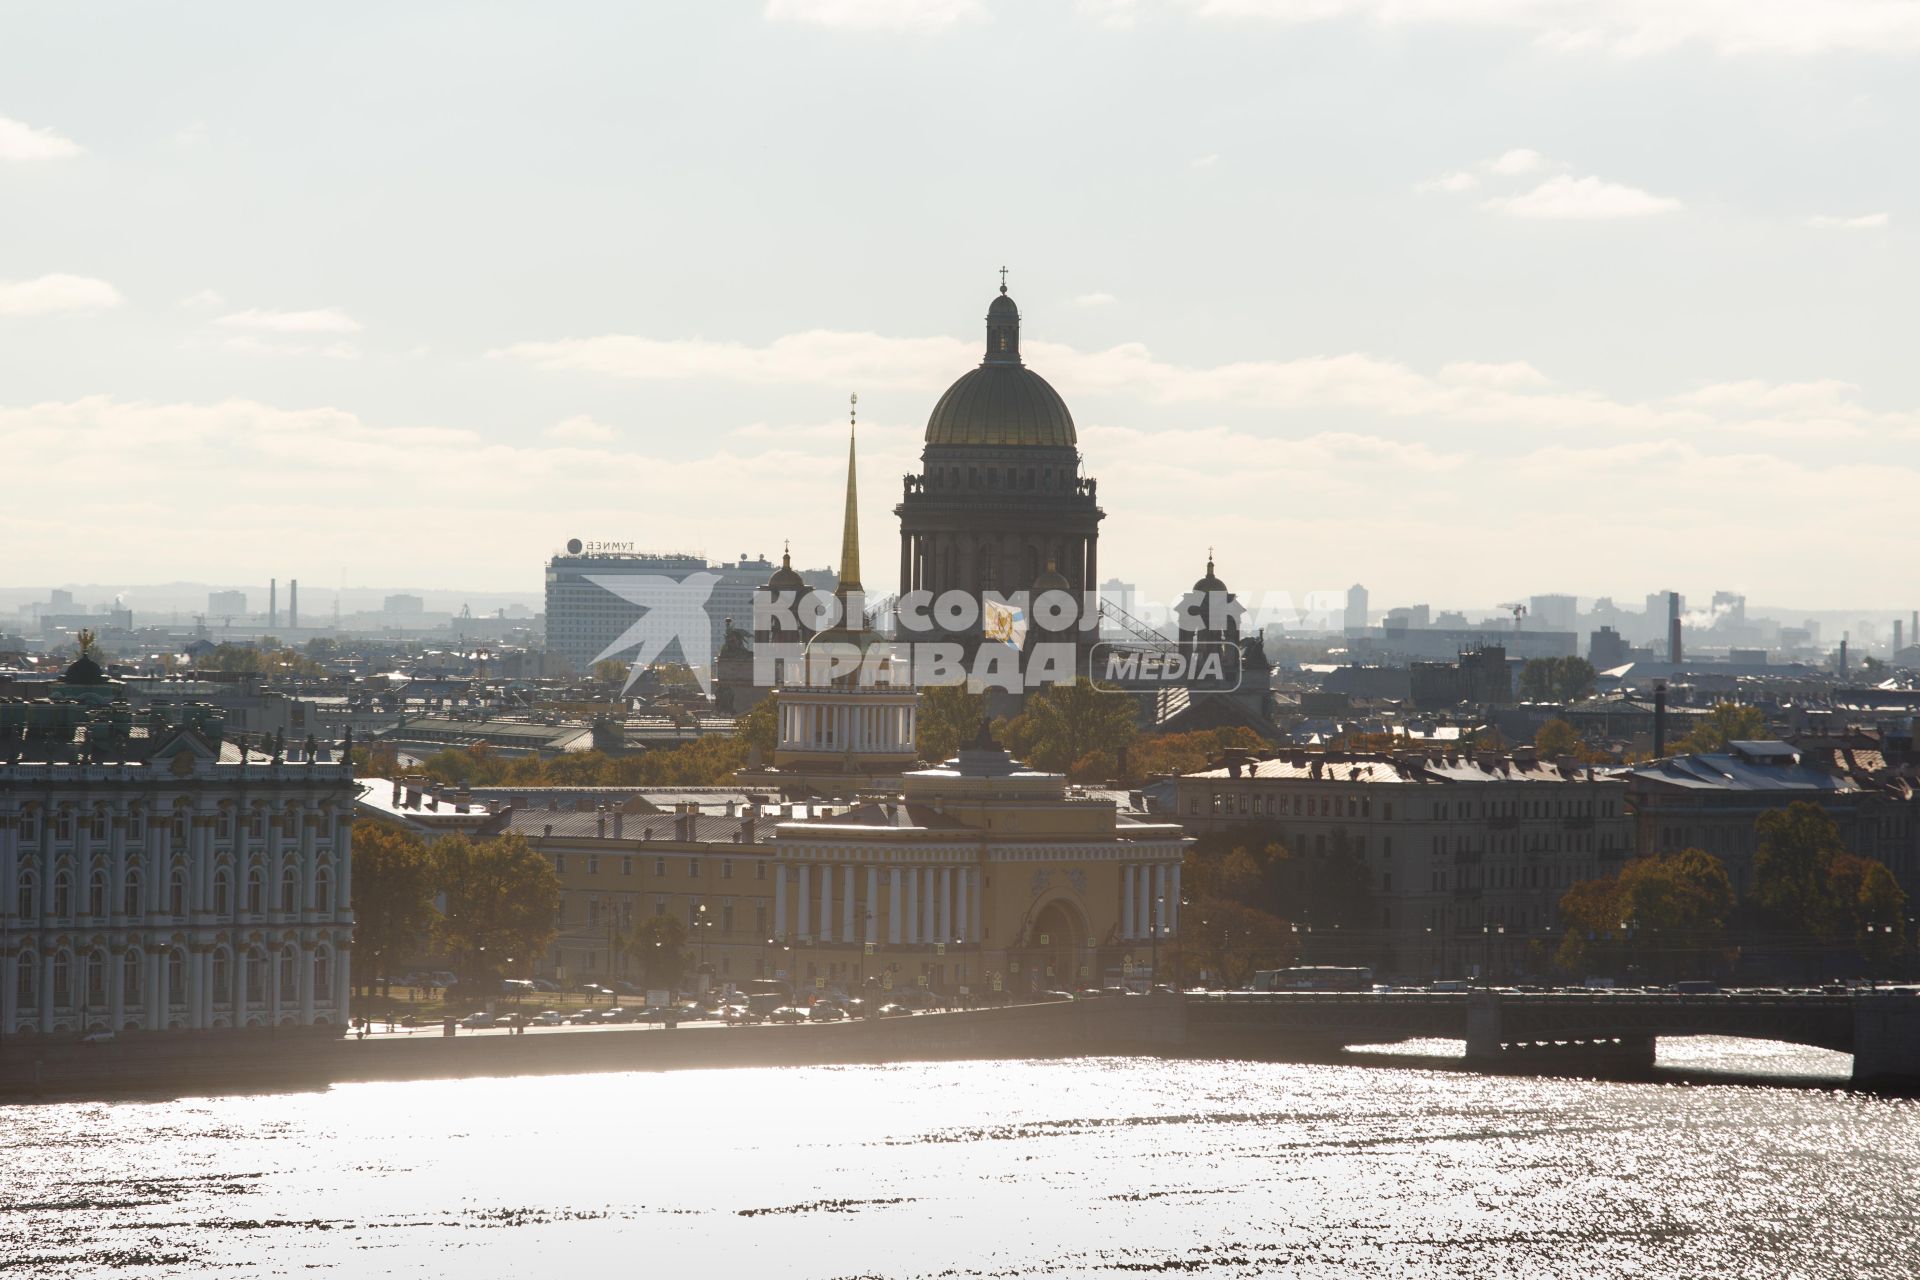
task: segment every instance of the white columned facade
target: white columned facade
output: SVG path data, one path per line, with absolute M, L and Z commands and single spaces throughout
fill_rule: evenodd
M 955 918 L 953 897 L 954 887 L 954 868 L 944 867 L 939 871 L 941 895 L 940 936 L 941 941 L 950 943 L 956 940 L 954 929 Z
M 1173 863 L 1170 870 L 1169 917 L 1168 916 L 1169 932 L 1177 933 L 1179 926 L 1181 895 L 1181 873 L 1182 867 L 1180 863 Z
M 974 942 L 971 932 L 969 910 L 970 895 L 968 881 L 971 870 L 963 867 L 958 869 L 956 876 L 958 899 L 955 914 L 955 921 L 963 942 Z
M 905 869 L 907 912 L 905 943 L 915 945 L 921 942 L 920 877 L 919 868 L 909 867 Z
M 864 940 L 866 944 L 873 945 L 877 944 L 877 932 L 879 907 L 878 888 L 878 867 L 869 863 L 867 870 L 867 912 L 864 931 Z
M 843 943 L 853 943 L 859 940 L 859 935 L 855 931 L 856 897 L 856 883 L 857 867 L 851 863 L 842 865 L 842 916 L 840 936 Z
M 969 896 L 969 940 L 975 943 L 984 943 L 981 922 L 983 893 L 980 868 L 971 866 L 967 873 L 971 883 L 972 892 Z

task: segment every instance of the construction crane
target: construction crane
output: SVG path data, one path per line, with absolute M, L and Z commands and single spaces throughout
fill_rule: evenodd
M 1518 602 L 1502 603 L 1498 608 L 1513 613 L 1516 633 L 1522 629 L 1524 616 L 1530 611 L 1525 603 Z

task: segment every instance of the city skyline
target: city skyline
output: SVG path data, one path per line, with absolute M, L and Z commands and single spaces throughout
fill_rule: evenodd
M 1165 599 L 1192 582 L 1211 544 L 1236 590 L 1302 593 L 1366 581 L 1381 601 L 1500 601 L 1549 586 L 1629 600 L 1666 583 L 1897 617 L 1907 606 L 1860 557 L 1839 557 L 1803 523 L 1857 511 L 1900 558 L 1920 413 L 1891 282 L 1912 266 L 1913 178 L 1873 159 L 1909 149 L 1915 32 L 1877 7 L 1618 6 L 1578 32 L 1557 28 L 1554 6 L 1322 6 L 1324 21 L 1289 22 L 1261 3 L 1036 5 L 1015 23 L 1004 5 L 782 0 L 682 11 L 583 8 L 563 30 L 530 15 L 477 15 L 443 48 L 431 18 L 364 11 L 337 30 L 219 5 L 184 23 L 131 11 L 93 64 L 36 55 L 78 37 L 58 12 L 15 18 L 0 109 L 0 332 L 16 357 L 0 402 L 0 445 L 83 472 L 86 484 L 27 487 L 0 519 L 8 581 L 265 581 L 296 541 L 321 578 L 510 590 L 569 536 L 760 554 L 791 538 L 803 562 L 826 562 L 847 392 L 861 393 L 869 563 L 891 564 L 890 504 L 939 390 L 977 360 L 978 321 L 1004 262 L 1028 320 L 1027 360 L 1072 402 L 1110 520 L 1106 566 Z M 956 185 L 992 190 L 989 216 L 945 196 Z M 264 50 L 237 60 L 216 33 Z

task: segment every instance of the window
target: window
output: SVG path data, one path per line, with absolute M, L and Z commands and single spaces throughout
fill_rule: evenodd
M 700 866 L 698 858 L 689 858 L 687 864 L 689 878 L 698 878 L 700 874 Z
M 36 919 L 39 914 L 36 879 L 30 872 L 22 872 L 18 883 L 17 900 L 17 915 L 27 920 Z
M 554 854 L 554 863 L 556 874 L 561 875 L 566 875 L 566 855 L 562 854 Z
M 281 956 L 279 980 L 279 998 L 283 1005 L 291 1003 L 298 999 L 299 956 L 295 948 L 288 946 Z
M 221 917 L 227 915 L 230 909 L 231 889 L 231 879 L 229 874 L 224 868 L 216 872 L 214 883 L 214 912 Z
M 143 954 L 138 948 L 128 949 L 123 958 L 122 992 L 123 1004 L 137 1006 L 142 993 Z
M 264 911 L 264 875 L 260 866 L 254 865 L 248 872 L 246 892 L 246 910 L 250 913 L 258 915 Z
M 214 952 L 211 965 L 211 983 L 216 1001 L 224 1001 L 230 997 L 231 989 L 231 964 L 229 953 L 222 947 Z
M 55 825 L 55 839 L 61 841 L 71 840 L 73 832 L 73 819 L 71 813 L 63 810 L 57 814 Z
M 17 962 L 16 979 L 16 1004 L 23 1009 L 38 1008 L 38 989 L 36 957 L 30 952 L 21 954 Z
M 175 916 L 184 916 L 187 910 L 187 877 L 184 869 L 176 868 L 171 874 L 169 886 L 169 905 L 170 913 Z
M 328 869 L 323 868 L 316 872 L 313 910 L 320 912 L 332 911 L 331 898 L 331 875 Z
M 665 897 L 656 898 L 655 905 L 655 916 L 664 916 L 667 911 L 668 901 Z
M 56 1009 L 63 1009 L 71 1006 L 72 998 L 72 985 L 71 962 L 69 954 L 65 950 L 55 953 L 52 963 L 53 1004 Z
M 722 906 L 720 926 L 722 932 L 726 934 L 732 934 L 734 930 L 734 907 L 730 902 Z
M 755 879 L 763 881 L 768 878 L 768 872 L 767 865 L 763 860 L 755 863 Z
M 720 875 L 723 880 L 730 880 L 733 876 L 733 865 L 731 860 L 723 859 L 720 865 Z
M 285 914 L 298 910 L 299 890 L 299 879 L 297 870 L 290 866 L 285 871 L 282 878 L 280 895 L 279 910 Z
M 667 860 L 663 857 L 656 859 L 655 874 L 657 878 L 667 876 Z
M 245 961 L 246 968 L 245 981 L 245 999 L 249 1004 L 264 1005 L 267 999 L 267 955 L 257 947 L 247 953 Z
M 186 956 L 184 951 L 176 949 L 169 954 L 167 970 L 167 980 L 168 1002 L 173 1005 L 183 1005 L 186 1001 Z
M 54 896 L 53 913 L 56 918 L 67 918 L 72 912 L 72 893 L 71 878 L 68 872 L 62 870 L 56 874 L 54 885 Z
M 634 868 L 634 859 L 630 856 L 622 857 L 622 863 L 621 874 L 624 876 L 632 876 Z
M 321 950 L 315 954 L 313 961 L 313 979 L 314 989 L 317 997 L 323 999 L 331 999 L 331 956 L 327 951 Z
M 597 876 L 599 872 L 599 857 L 590 855 L 587 860 L 587 874 L 590 876 Z
M 756 926 L 755 930 L 756 935 L 764 938 L 768 936 L 769 930 L 769 909 L 764 903 L 756 906 L 755 912 Z

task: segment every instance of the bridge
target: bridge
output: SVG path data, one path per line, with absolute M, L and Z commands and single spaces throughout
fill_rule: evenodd
M 1865 992 L 1841 995 L 1809 994 L 1477 991 L 1470 993 L 1276 993 L 1220 992 L 1189 995 L 1184 1002 L 1185 1042 L 1189 1051 L 1247 1052 L 1340 1047 L 1430 1038 L 1465 1040 L 1468 1062 L 1495 1069 L 1579 1070 L 1593 1072 L 1646 1070 L 1652 1066 L 1659 1037 L 1711 1035 L 1778 1041 L 1852 1053 L 1856 1087 L 1908 1089 L 1920 1088 L 1920 995 Z

